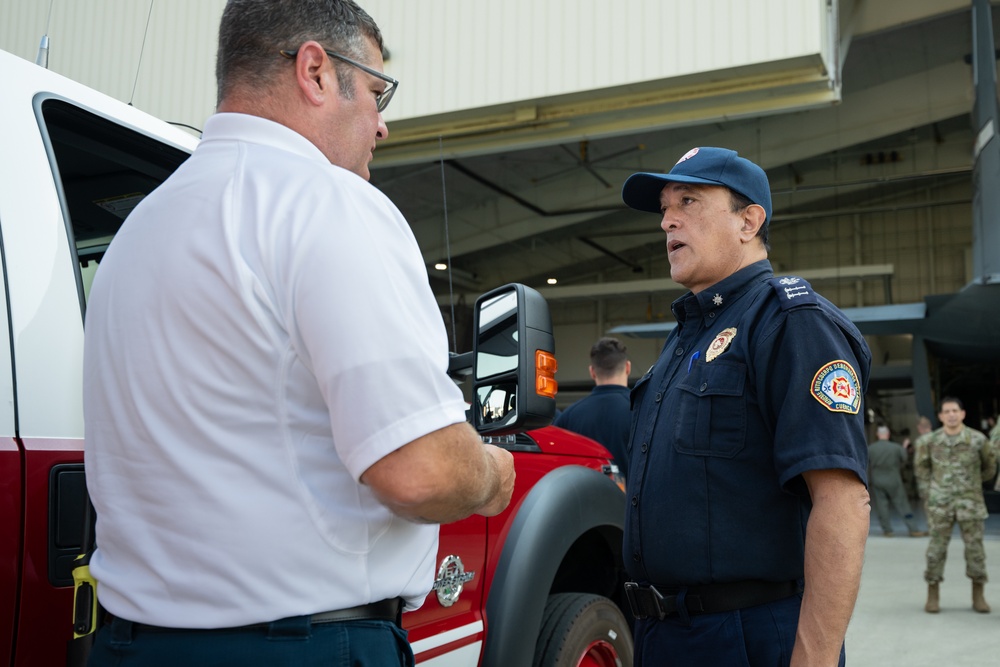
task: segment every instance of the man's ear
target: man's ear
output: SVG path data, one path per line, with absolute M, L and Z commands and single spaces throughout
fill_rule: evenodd
M 332 91 L 331 87 L 336 79 L 332 66 L 321 45 L 314 41 L 307 41 L 300 46 L 295 60 L 295 72 L 297 85 L 306 100 L 311 104 L 317 106 L 321 105 Z
M 740 230 L 740 237 L 744 242 L 748 242 L 755 238 L 766 219 L 766 213 L 763 207 L 757 204 L 751 204 L 744 209 L 742 213 L 742 224 Z

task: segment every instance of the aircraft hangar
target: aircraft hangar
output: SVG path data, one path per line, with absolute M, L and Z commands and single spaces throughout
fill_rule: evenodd
M 587 352 L 594 339 L 613 331 L 629 345 L 634 379 L 653 363 L 671 322 L 670 303 L 685 291 L 671 280 L 658 217 L 629 210 L 620 201 L 621 184 L 635 171 L 666 171 L 692 146 L 726 146 L 759 163 L 769 174 L 774 198 L 770 257 L 777 273 L 801 275 L 832 302 L 868 321 L 874 364 L 868 404 L 874 419 L 887 419 L 894 429 L 910 428 L 944 394 L 964 399 L 972 426 L 1000 410 L 1000 300 L 977 270 L 1000 252 L 996 218 L 975 229 L 974 152 L 982 136 L 974 121 L 972 0 L 517 0 L 360 0 L 382 27 L 387 47 L 385 70 L 402 82 L 386 117 L 391 134 L 375 153 L 372 182 L 396 203 L 413 227 L 457 348 L 467 348 L 474 296 L 506 282 L 520 281 L 543 292 L 553 312 L 563 405 L 588 391 Z M 0 26 L 0 47 L 34 61 L 41 34 L 50 36 L 49 67 L 196 131 L 212 109 L 215 25 L 224 0 L 126 2 L 122 0 L 7 0 Z M 971 330 L 976 345 L 949 346 Z M 935 312 L 945 313 L 924 337 L 925 323 Z M 948 308 L 955 294 L 966 292 L 961 308 Z M 1000 31 L 1000 10 L 993 5 L 993 33 Z

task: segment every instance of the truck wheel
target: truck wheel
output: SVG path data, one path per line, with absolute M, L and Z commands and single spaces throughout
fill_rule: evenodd
M 607 598 L 598 595 L 577 593 L 563 593 L 549 596 L 543 615 L 533 663 L 533 667 L 632 667 L 633 646 L 631 632 L 626 620 L 619 608 Z

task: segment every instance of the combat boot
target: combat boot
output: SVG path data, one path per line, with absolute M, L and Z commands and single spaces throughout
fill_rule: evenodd
M 982 583 L 973 582 L 972 596 L 973 598 L 973 606 L 974 610 L 980 613 L 990 613 L 991 609 L 990 607 L 984 598 L 984 584 Z
M 939 583 L 931 583 L 928 587 L 928 598 L 925 607 L 925 611 L 928 613 L 937 613 L 940 611 L 939 600 Z

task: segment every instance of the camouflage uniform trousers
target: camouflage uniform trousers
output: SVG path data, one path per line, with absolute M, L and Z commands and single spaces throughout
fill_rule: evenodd
M 930 512 L 928 516 L 928 525 L 930 536 L 930 542 L 926 553 L 927 569 L 924 575 L 925 581 L 931 584 L 942 582 L 948 547 L 954 524 L 958 523 L 965 547 L 966 574 L 974 583 L 984 583 L 988 581 L 983 540 L 984 534 L 984 519 L 968 519 L 958 520 L 953 513 Z

